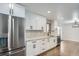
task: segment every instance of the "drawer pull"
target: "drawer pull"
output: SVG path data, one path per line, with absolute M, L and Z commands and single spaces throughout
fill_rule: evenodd
M 55 40 L 54 41 L 55 43 Z
M 33 44 L 33 48 L 36 48 L 36 46 L 37 45 Z
M 46 50 L 44 48 L 41 50 Z
M 43 46 L 45 43 L 42 43 Z
M 44 39 L 41 41 L 46 41 Z

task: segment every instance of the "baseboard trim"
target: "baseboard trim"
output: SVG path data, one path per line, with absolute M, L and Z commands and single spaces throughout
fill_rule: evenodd
M 70 41 L 79 43 L 79 41 L 69 40 L 61 40 L 64 41 Z

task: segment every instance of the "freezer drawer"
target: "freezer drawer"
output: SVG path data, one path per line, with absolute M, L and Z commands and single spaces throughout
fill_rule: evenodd
M 0 56 L 9 56 L 9 52 L 2 52 L 4 53 L 0 53 Z
M 23 48 L 22 49 L 18 49 L 14 51 L 9 52 L 9 56 L 26 56 L 26 51 L 25 50 L 27 49 Z
M 25 51 L 26 52 L 25 48 L 22 48 L 18 49 L 11 51 L 0 53 L 0 56 L 26 56 L 26 55 Z

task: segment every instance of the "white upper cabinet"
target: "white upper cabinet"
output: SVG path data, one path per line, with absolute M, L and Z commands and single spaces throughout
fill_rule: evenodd
M 29 30 L 31 25 L 31 18 L 30 17 L 31 15 L 29 11 L 27 11 L 25 12 L 25 16 L 24 25 L 25 29 Z
M 8 14 L 8 16 L 11 12 L 12 9 L 13 11 L 12 15 L 13 13 L 13 16 L 21 17 L 24 18 L 25 16 L 25 8 L 22 6 L 18 4 L 14 4 L 6 3 L 0 3 L 0 13 L 4 14 Z M 12 6 L 13 4 L 13 8 Z
M 25 8 L 22 6 L 17 4 L 13 4 L 13 16 L 21 17 L 25 18 Z
M 0 13 L 5 14 L 9 14 L 10 9 L 9 4 L 10 3 L 0 3 Z
M 26 27 L 25 25 L 26 30 L 44 30 L 45 33 L 46 31 L 46 20 L 47 22 L 46 17 L 44 17 L 40 15 L 33 13 L 27 10 L 26 13 L 26 18 L 25 16 L 26 20 L 25 23 Z M 31 29 L 31 27 L 32 27 L 32 28 Z
M 41 20 L 41 28 L 42 26 L 45 33 L 46 31 L 46 21 L 47 23 L 46 17 L 42 17 Z

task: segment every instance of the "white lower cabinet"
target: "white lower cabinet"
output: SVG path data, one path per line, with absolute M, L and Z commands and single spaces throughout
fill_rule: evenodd
M 34 51 L 33 44 L 30 40 L 30 42 L 26 42 L 26 55 L 29 56 L 30 56 L 34 55 Z
M 39 55 L 37 54 L 41 53 L 41 40 L 37 40 L 36 45 L 35 55 Z
M 51 36 L 50 41 L 51 48 L 56 46 L 57 42 L 57 41 L 56 37 L 52 37 Z
M 50 48 L 54 47 L 55 43 L 54 45 L 55 41 L 54 43 L 54 38 L 50 38 Z
M 47 49 L 47 39 L 42 39 L 42 45 L 41 43 L 42 48 L 42 52 L 46 51 Z
M 49 50 L 48 49 L 48 43 L 47 45 L 48 39 L 45 39 L 45 51 Z
M 50 42 L 48 37 L 47 43 L 47 47 L 46 45 L 48 51 L 50 48 Z
M 41 54 L 41 41 L 39 40 L 35 41 L 30 41 L 25 43 L 27 43 L 26 48 L 26 54 L 27 56 L 31 56 L 38 55 L 40 52 Z
M 52 37 L 48 39 L 44 38 L 46 39 L 35 40 L 37 41 L 34 40 L 26 42 L 26 52 L 27 56 L 32 56 L 37 55 L 46 51 L 56 46 L 57 44 L 57 38 L 56 37 Z
M 57 38 L 53 37 L 49 37 L 51 38 L 48 38 L 47 43 L 47 49 L 50 49 L 56 46 L 57 44 Z

